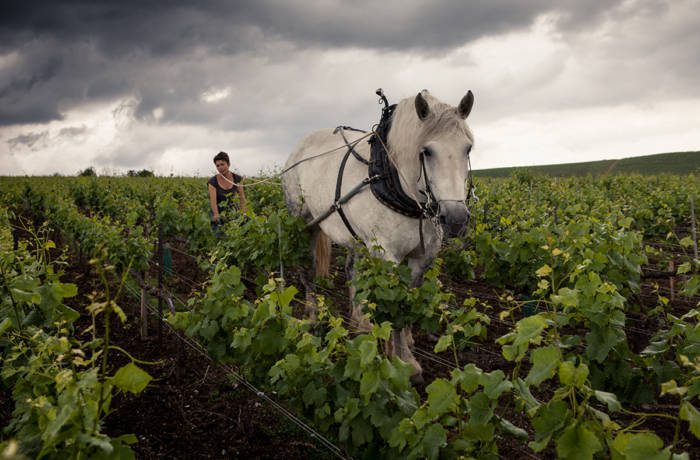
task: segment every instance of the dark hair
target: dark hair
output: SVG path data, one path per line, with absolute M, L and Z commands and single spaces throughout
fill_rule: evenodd
M 214 157 L 213 162 L 215 163 L 220 160 L 221 160 L 225 161 L 230 167 L 230 162 L 229 155 L 225 152 L 221 151 Z

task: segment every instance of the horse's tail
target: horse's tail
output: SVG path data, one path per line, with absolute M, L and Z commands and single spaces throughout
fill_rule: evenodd
M 319 229 L 316 237 L 314 253 L 315 277 L 326 277 L 329 275 L 331 258 L 331 243 L 330 239 L 323 231 Z

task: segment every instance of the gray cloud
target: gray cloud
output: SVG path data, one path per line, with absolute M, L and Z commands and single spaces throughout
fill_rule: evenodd
M 59 131 L 59 137 L 63 137 L 72 138 L 82 136 L 87 132 L 87 128 L 84 124 L 80 126 L 74 126 L 63 128 Z
M 391 51 L 402 50 L 429 55 L 441 53 L 475 39 L 529 26 L 536 17 L 549 11 L 560 11 L 568 24 L 586 23 L 597 18 L 589 11 L 605 11 L 614 1 L 597 4 L 597 8 L 584 8 L 573 0 L 562 3 L 549 0 L 518 2 L 499 0 L 489 2 L 417 1 L 353 2 L 351 8 L 347 2 L 255 1 L 158 2 L 153 1 L 95 2 L 85 0 L 62 2 L 12 2 L 0 18 L 0 50 L 19 53 L 19 64 L 0 71 L 0 126 L 61 119 L 62 112 L 81 103 L 135 93 L 141 102 L 136 116 L 148 118 L 157 107 L 164 107 L 165 121 L 210 123 L 217 115 L 199 100 L 201 88 L 209 81 L 213 83 L 230 71 L 219 64 L 246 66 L 253 56 L 262 56 L 268 63 L 291 59 L 301 50 L 357 47 Z M 279 47 L 287 52 L 275 51 Z
M 0 35 L 6 47 L 26 41 L 26 36 L 55 37 L 61 41 L 94 40 L 105 54 L 112 56 L 130 53 L 136 47 L 154 56 L 168 56 L 181 53 L 183 49 L 205 45 L 217 54 L 257 47 L 254 41 L 261 37 L 251 32 L 257 29 L 267 36 L 278 37 L 307 46 L 334 47 L 364 47 L 400 50 L 413 49 L 444 49 L 484 36 L 527 26 L 537 16 L 550 11 L 561 12 L 568 26 L 585 24 L 603 14 L 620 1 L 610 0 L 595 2 L 595 6 L 577 1 L 534 0 L 526 2 L 499 0 L 485 2 L 414 0 L 358 1 L 350 2 L 336 1 L 310 2 L 306 0 L 247 0 L 232 2 L 216 0 L 194 2 L 178 1 L 166 2 L 148 1 L 94 2 L 87 0 L 48 2 L 33 1 L 15 2 L 3 10 Z
M 18 148 L 16 147 L 24 146 L 32 150 L 37 150 L 45 145 L 48 140 L 49 135 L 48 131 L 42 131 L 40 132 L 32 132 L 27 134 L 23 134 L 12 138 L 7 140 L 7 142 L 11 149 Z

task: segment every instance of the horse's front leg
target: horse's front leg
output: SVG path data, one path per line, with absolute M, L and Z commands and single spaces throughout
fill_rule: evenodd
M 413 367 L 412 380 L 417 383 L 423 381 L 422 374 L 422 368 L 413 353 L 415 341 L 412 335 L 412 328 L 408 326 L 398 331 L 396 330 L 392 331 L 392 345 L 395 354 Z M 414 257 L 408 256 L 407 262 L 412 272 L 412 287 L 416 287 L 422 283 L 424 273 L 434 258 L 436 254 L 426 253 L 422 252 Z
M 412 349 L 414 343 L 410 327 L 405 327 L 401 329 L 392 329 L 391 338 L 387 343 L 386 350 L 387 356 L 397 356 L 412 367 L 411 380 L 414 383 L 423 383 L 422 371 L 422 367 L 413 354 Z

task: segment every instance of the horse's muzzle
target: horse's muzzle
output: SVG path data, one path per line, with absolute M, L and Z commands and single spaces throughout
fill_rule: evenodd
M 446 236 L 451 238 L 459 236 L 468 222 L 469 212 L 464 202 L 455 201 L 453 202 L 441 202 L 440 204 L 439 221 Z

